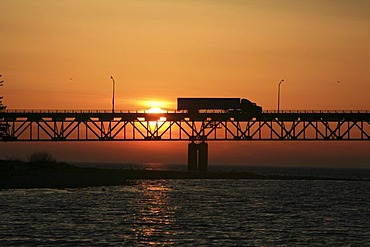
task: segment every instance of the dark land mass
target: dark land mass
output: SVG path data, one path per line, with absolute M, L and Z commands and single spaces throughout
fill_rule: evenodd
M 342 179 L 302 176 L 289 176 L 261 175 L 245 172 L 233 173 L 211 172 L 164 171 L 141 170 L 123 169 L 114 169 L 84 168 L 78 167 L 70 164 L 53 162 L 29 163 L 18 161 L 8 161 L 0 160 L 0 189 L 42 188 L 77 188 L 97 186 L 114 186 L 130 184 L 132 180 L 147 179 L 258 179 L 281 180 L 341 180 L 367 181 L 369 180 Z

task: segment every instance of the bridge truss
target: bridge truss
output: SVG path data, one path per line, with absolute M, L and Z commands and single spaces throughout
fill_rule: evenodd
M 361 141 L 370 140 L 370 112 L 365 111 L 339 112 L 307 112 L 303 111 L 275 112 L 265 112 L 257 116 L 237 113 L 222 113 L 206 112 L 195 114 L 179 112 L 157 113 L 121 112 L 80 111 L 5 111 L 0 113 L 0 141 L 7 142 L 58 141 L 187 141 L 194 142 L 217 141 L 300 141 L 326 140 L 337 141 L 341 140 L 354 141 Z

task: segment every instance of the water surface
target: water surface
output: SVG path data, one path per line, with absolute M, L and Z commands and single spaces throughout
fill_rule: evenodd
M 370 219 L 369 200 L 370 183 L 362 181 L 290 180 L 201 180 L 142 180 L 132 181 L 129 185 L 104 188 L 100 187 L 62 190 L 50 189 L 0 190 L 0 212 L 1 216 L 0 235 L 0 245 L 61 245 L 68 246 L 85 245 L 90 246 L 113 245 L 126 245 L 141 246 L 148 245 L 225 246 L 256 245 L 327 245 L 340 246 L 346 245 L 363 246 L 370 244 Z

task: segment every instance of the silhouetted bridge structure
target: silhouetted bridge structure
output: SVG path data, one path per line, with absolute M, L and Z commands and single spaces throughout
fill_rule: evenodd
M 256 116 L 233 112 L 228 113 L 222 112 L 208 112 L 194 113 L 178 112 L 154 113 L 122 111 L 118 112 L 98 111 L 61 111 L 10 110 L 0 112 L 0 141 L 7 142 L 43 142 L 90 141 L 188 141 L 188 170 L 207 170 L 208 158 L 208 146 L 207 141 L 370 141 L 370 111 L 266 111 Z

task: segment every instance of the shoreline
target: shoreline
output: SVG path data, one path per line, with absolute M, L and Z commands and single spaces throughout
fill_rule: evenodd
M 308 176 L 261 175 L 245 172 L 200 172 L 178 171 L 162 171 L 146 170 L 124 169 L 85 168 L 79 167 L 64 163 L 38 163 L 34 164 L 17 161 L 0 161 L 0 189 L 19 189 L 42 188 L 76 188 L 106 186 L 116 186 L 130 184 L 130 180 L 155 179 L 241 179 L 264 180 L 324 180 L 347 181 L 362 181 L 369 182 L 370 180 L 356 179 L 331 178 Z

